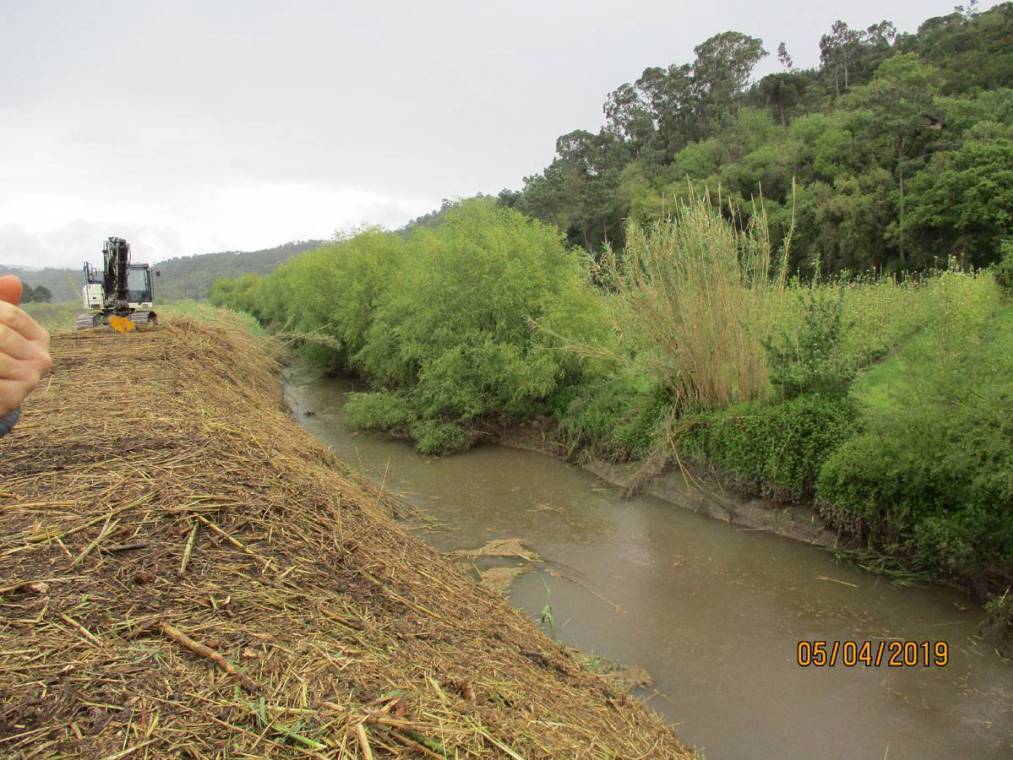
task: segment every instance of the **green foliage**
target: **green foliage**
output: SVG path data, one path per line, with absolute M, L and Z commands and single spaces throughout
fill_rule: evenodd
M 469 446 L 469 435 L 461 426 L 453 423 L 422 419 L 411 426 L 410 433 L 415 442 L 416 450 L 422 455 L 442 455 L 462 451 Z
M 769 339 L 763 342 L 768 354 L 771 384 L 778 388 L 785 399 L 812 393 L 828 396 L 844 396 L 855 374 L 853 363 L 841 350 L 840 345 L 846 325 L 844 319 L 845 296 L 843 288 L 835 295 L 826 288 L 812 287 L 803 290 L 803 319 L 801 327 L 797 332 L 782 331 L 776 339 Z
M 926 21 L 915 35 L 902 35 L 886 20 L 861 31 L 839 20 L 820 41 L 821 63 L 816 70 L 796 70 L 786 50 L 779 57 L 788 70 L 772 74 L 747 87 L 750 72 L 764 54 L 762 41 L 734 32 L 723 32 L 696 46 L 695 61 L 645 69 L 640 78 L 609 93 L 604 104 L 605 126 L 596 134 L 578 129 L 558 139 L 556 159 L 542 172 L 526 179 L 522 192 L 503 191 L 501 202 L 563 229 L 570 244 L 583 246 L 597 258 L 609 243 L 615 251 L 625 246 L 624 218 L 646 225 L 685 199 L 686 178 L 717 189 L 728 199 L 744 202 L 761 195 L 781 212 L 767 211 L 776 234 L 784 234 L 793 207 L 802 221 L 793 240 L 792 270 L 808 275 L 816 266 L 827 275 L 845 271 L 927 271 L 953 253 L 967 265 L 986 266 L 996 260 L 999 239 L 1011 228 L 1010 132 L 998 130 L 1013 119 L 1013 4 L 1006 2 L 980 14 L 959 12 Z M 749 203 L 739 203 L 748 217 Z
M 329 368 L 357 368 L 355 357 L 363 349 L 378 301 L 396 271 L 402 266 L 407 244 L 401 236 L 376 229 L 365 229 L 351 238 L 327 244 L 283 264 L 270 276 L 243 275 L 235 280 L 219 280 L 213 285 L 209 298 L 214 304 L 227 304 L 233 308 L 250 313 L 279 332 L 305 338 L 320 334 L 328 340 L 307 343 L 315 358 Z
M 959 7 L 953 13 L 925 21 L 911 39 L 901 40 L 901 46 L 913 50 L 940 70 L 944 81 L 943 88 L 946 93 L 993 89 L 1013 86 L 1013 49 L 1009 44 L 1013 31 L 1013 4 L 1004 2 L 984 13 L 970 13 Z
M 856 426 L 856 406 L 847 398 L 806 394 L 781 403 L 771 404 L 752 402 L 686 418 L 679 425 L 682 431 L 677 443 L 681 455 L 709 462 L 752 483 L 768 495 L 779 499 L 800 500 L 812 497 L 817 476 L 826 458 L 854 434 Z
M 923 260 L 941 250 L 959 256 L 969 265 L 984 266 L 995 260 L 1003 238 L 1013 227 L 1013 128 L 987 122 L 979 124 L 969 131 L 967 139 L 958 150 L 936 155 L 928 167 L 913 179 L 910 186 L 912 198 L 908 217 L 904 221 L 904 230 L 919 246 Z
M 927 292 L 933 296 L 922 331 L 884 364 L 867 373 L 856 385 L 855 395 L 867 404 L 862 423 L 863 432 L 834 452 L 820 473 L 817 494 L 841 526 L 859 530 L 872 545 L 910 558 L 919 567 L 954 576 L 984 579 L 1008 575 L 1013 561 L 1013 389 L 1013 309 L 999 304 L 997 291 L 987 277 L 973 278 L 953 272 L 942 274 Z
M 995 280 L 1007 299 L 1013 299 L 1013 240 L 1004 240 L 1001 247 L 1002 253 L 1002 257 L 998 263 L 993 267 L 993 275 Z
M 366 376 L 380 393 L 354 397 L 348 411 L 360 427 L 408 428 L 422 451 L 457 449 L 469 440 L 461 428 L 483 417 L 523 418 L 542 411 L 557 389 L 580 378 L 584 361 L 574 353 L 560 349 L 572 341 L 587 342 L 602 331 L 600 303 L 589 287 L 581 259 L 565 249 L 558 231 L 487 200 L 473 200 L 445 208 L 437 223 L 415 225 L 406 235 L 369 230 L 298 257 L 266 277 L 216 282 L 211 298 L 249 312 L 281 334 L 326 338 L 325 359 L 330 367 L 354 370 Z
M 615 375 L 603 375 L 590 380 L 576 389 L 572 400 L 561 417 L 561 428 L 569 451 L 586 450 L 597 456 L 614 461 L 626 461 L 646 457 L 655 443 L 655 435 L 659 425 L 671 409 L 672 400 L 669 394 L 655 384 L 645 375 L 626 371 Z
M 52 293 L 49 288 L 43 285 L 38 285 L 34 288 L 26 282 L 22 281 L 22 303 L 50 303 L 52 300 Z
M 441 228 L 416 230 L 408 243 L 411 253 L 379 300 L 364 346 L 354 360 L 376 383 L 409 389 L 413 406 L 419 416 L 467 421 L 497 412 L 516 417 L 532 414 L 564 378 L 579 372 L 579 360 L 557 349 L 554 334 L 586 335 L 598 329 L 594 320 L 596 302 L 584 282 L 578 260 L 564 249 L 556 231 L 485 201 L 466 203 L 448 214 Z
M 365 393 L 351 393 L 345 406 L 345 411 L 353 425 L 360 428 L 393 431 L 404 430 L 411 424 L 413 417 L 410 406 L 406 398 L 401 394 L 389 391 L 377 391 Z

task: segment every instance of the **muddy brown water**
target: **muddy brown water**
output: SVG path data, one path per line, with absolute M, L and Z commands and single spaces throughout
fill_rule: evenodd
M 983 610 L 957 593 L 941 588 L 895 588 L 882 578 L 838 562 L 826 551 L 773 535 L 740 529 L 650 497 L 623 500 L 616 489 L 578 468 L 543 454 L 491 446 L 443 459 L 421 458 L 406 442 L 350 430 L 342 410 L 352 382 L 326 378 L 300 363 L 287 370 L 287 396 L 298 421 L 350 464 L 422 510 L 433 522 L 414 529 L 422 539 L 444 551 L 477 547 L 492 539 L 517 537 L 547 562 L 519 577 L 508 594 L 512 604 L 535 619 L 549 605 L 559 640 L 604 658 L 648 669 L 655 687 L 635 692 L 711 760 L 790 758 L 821 760 L 1013 759 L 1013 669 L 976 636 Z M 795 654 L 799 640 L 867 640 L 947 641 L 951 661 L 946 668 L 837 667 L 820 669 L 798 667 Z

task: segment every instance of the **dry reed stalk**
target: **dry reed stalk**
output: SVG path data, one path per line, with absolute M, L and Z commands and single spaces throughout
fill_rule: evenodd
M 611 253 L 606 257 L 605 270 L 620 294 L 616 328 L 635 334 L 659 381 L 674 390 L 681 404 L 704 409 L 759 397 L 768 390 L 768 373 L 763 340 L 770 331 L 772 308 L 783 296 L 786 284 L 787 240 L 775 261 L 762 204 L 758 204 L 744 229 L 727 220 L 706 194 L 694 195 L 676 207 L 673 216 L 646 228 L 631 223 L 622 259 Z
M 248 676 L 228 662 L 222 655 L 210 648 L 194 640 L 175 627 L 167 623 L 163 623 L 159 628 L 163 633 L 174 641 L 193 653 L 209 659 L 222 670 L 237 679 L 247 691 L 257 694 L 262 691 L 261 687 Z

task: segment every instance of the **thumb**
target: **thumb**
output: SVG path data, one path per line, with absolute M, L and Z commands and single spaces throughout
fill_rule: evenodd
M 0 301 L 7 302 L 16 305 L 20 304 L 22 293 L 22 284 L 19 278 L 14 275 L 5 275 L 0 277 Z

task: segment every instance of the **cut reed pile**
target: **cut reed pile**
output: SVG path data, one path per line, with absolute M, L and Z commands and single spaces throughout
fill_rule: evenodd
M 667 727 L 636 702 L 591 673 L 504 602 L 399 528 L 368 487 L 347 474 L 327 450 L 287 417 L 267 345 L 246 333 L 184 321 L 122 336 L 98 330 L 54 336 L 52 381 L 29 399 L 20 425 L 0 443 L 0 757 L 140 758 L 327 757 L 679 758 L 692 756 Z

